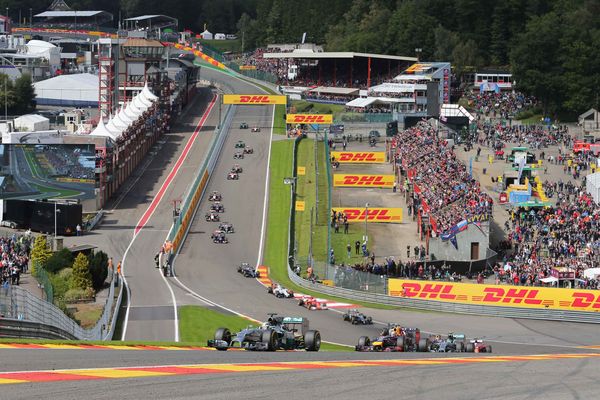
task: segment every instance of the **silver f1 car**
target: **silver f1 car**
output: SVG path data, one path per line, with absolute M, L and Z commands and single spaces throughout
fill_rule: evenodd
M 245 277 L 250 278 L 259 278 L 260 274 L 258 270 L 257 270 L 253 267 L 251 267 L 249 263 L 243 262 L 238 267 L 237 271 Z
M 368 325 L 373 324 L 372 317 L 366 315 L 362 313 L 357 309 L 351 309 L 343 315 L 343 320 L 349 322 L 354 325 L 362 324 L 363 325 Z
M 233 225 L 234 224 L 232 224 L 228 222 L 221 222 L 218 229 L 226 233 L 230 234 L 235 232 Z
M 242 167 L 238 164 L 236 164 L 231 168 L 231 172 L 233 172 L 238 173 L 238 174 L 243 172 L 243 171 Z
M 289 350 L 303 349 L 307 351 L 316 351 L 320 350 L 321 340 L 320 332 L 316 330 L 310 330 L 308 319 L 301 317 L 280 317 L 275 314 L 270 314 L 268 320 L 259 327 L 249 327 L 233 335 L 230 330 L 226 328 L 219 328 L 215 333 L 214 340 L 208 340 L 207 345 L 223 351 L 233 348 L 242 348 L 247 350 L 264 351 Z
M 235 152 L 233 158 L 236 159 L 244 159 L 244 152 L 240 151 L 236 151 L 238 152 Z
M 259 132 L 261 131 L 260 127 L 256 126 L 252 128 L 251 131 L 252 132 Z

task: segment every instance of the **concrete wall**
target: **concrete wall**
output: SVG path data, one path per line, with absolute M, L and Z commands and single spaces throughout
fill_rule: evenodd
M 438 260 L 461 261 L 466 261 L 471 260 L 471 243 L 479 243 L 479 255 L 476 259 L 485 259 L 487 249 L 489 246 L 489 222 L 481 222 L 481 229 L 473 224 L 469 224 L 467 228 L 456 235 L 458 250 L 453 246 L 450 240 L 444 241 L 439 237 L 430 239 L 429 248 L 429 254 L 434 256 Z

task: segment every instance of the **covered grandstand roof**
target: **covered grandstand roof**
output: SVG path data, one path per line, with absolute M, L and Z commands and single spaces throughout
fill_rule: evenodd
M 46 11 L 36 15 L 33 17 L 46 18 L 64 18 L 85 17 L 106 16 L 112 18 L 112 14 L 105 11 L 75 11 L 72 10 L 68 11 Z
M 376 97 L 367 97 L 365 98 L 357 98 L 345 104 L 346 106 L 350 107 L 363 108 L 375 104 L 384 104 L 397 103 L 402 102 L 403 99 L 390 98 Z
M 328 87 L 318 86 L 320 87 L 313 88 L 307 91 L 312 92 L 329 94 L 348 95 L 358 94 L 359 89 L 350 88 L 334 87 Z
M 441 116 L 446 118 L 451 117 L 467 117 L 471 123 L 476 118 L 471 114 L 463 107 L 457 104 L 443 104 L 441 108 Z
M 163 15 L 143 15 L 141 16 L 134 17 L 123 19 L 126 21 L 142 21 L 154 19 L 161 18 L 167 19 L 173 21 L 177 21 L 177 19 L 169 16 Z
M 399 83 L 387 82 L 382 84 L 373 86 L 368 90 L 382 93 L 411 93 L 415 91 L 415 84 L 405 84 Z
M 296 49 L 292 52 L 270 53 L 264 53 L 263 56 L 266 59 L 272 58 L 273 59 L 326 59 L 335 58 L 342 59 L 365 58 L 385 59 L 403 61 L 417 61 L 417 57 L 410 57 L 367 53 L 349 52 L 315 52 L 311 50 L 301 49 Z

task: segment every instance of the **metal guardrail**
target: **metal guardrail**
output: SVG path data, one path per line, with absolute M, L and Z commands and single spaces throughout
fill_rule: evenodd
M 560 310 L 511 307 L 488 306 L 456 303 L 441 302 L 429 300 L 418 300 L 409 298 L 397 297 L 328 286 L 318 283 L 314 283 L 297 276 L 288 267 L 288 277 L 298 286 L 332 296 L 340 297 L 358 301 L 424 310 L 462 314 L 511 318 L 563 321 L 600 324 L 600 312 L 595 313 Z
M 0 289 L 0 303 L 5 305 L 3 310 L 5 318 L 9 318 L 34 324 L 40 324 L 53 327 L 59 331 L 72 336 L 72 338 L 86 340 L 107 340 L 112 338 L 119 308 L 121 303 L 123 286 L 121 276 L 115 275 L 118 283 L 119 291 L 115 302 L 115 280 L 111 279 L 108 296 L 103 308 L 103 313 L 92 329 L 84 329 L 55 305 L 33 295 L 28 291 L 18 286 L 12 286 Z
M 60 339 L 73 340 L 77 338 L 69 333 L 62 330 L 54 326 L 38 323 L 13 319 L 0 319 L 0 337 L 13 338 L 24 338 L 47 339 Z

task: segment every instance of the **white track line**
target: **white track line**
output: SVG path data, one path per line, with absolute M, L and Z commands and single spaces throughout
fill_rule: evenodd
M 270 168 L 271 154 L 271 150 L 273 138 L 274 123 L 276 106 L 273 106 L 273 110 L 269 143 L 267 165 L 267 171 L 265 181 L 265 188 L 263 208 L 263 214 L 259 247 L 259 250 L 255 269 L 256 271 L 262 262 L 264 242 L 265 238 L 266 231 L 267 213 L 269 193 Z

